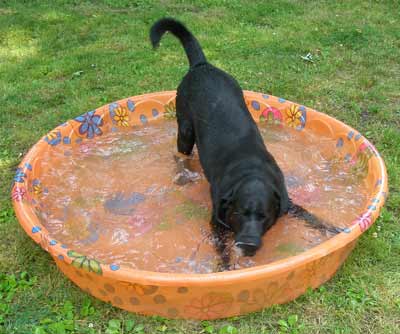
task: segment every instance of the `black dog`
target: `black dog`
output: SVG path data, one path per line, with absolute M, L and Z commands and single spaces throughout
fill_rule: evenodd
M 211 222 L 213 227 L 220 235 L 223 240 L 227 228 L 233 231 L 235 238 L 235 245 L 241 249 L 244 255 L 251 256 L 261 247 L 262 237 L 269 228 L 274 225 L 278 218 L 288 212 L 290 204 L 283 174 L 272 155 L 268 152 L 256 124 L 246 106 L 242 90 L 236 80 L 228 74 L 208 63 L 199 43 L 183 24 L 173 19 L 166 18 L 158 21 L 151 28 L 150 36 L 153 47 L 157 47 L 163 34 L 168 31 L 177 37 L 183 45 L 190 63 L 190 68 L 177 89 L 176 110 L 178 125 L 178 151 L 187 155 L 191 154 L 194 144 L 196 143 L 201 164 L 206 177 L 210 184 L 213 209 Z M 220 250 L 222 253 L 224 241 L 222 240 Z

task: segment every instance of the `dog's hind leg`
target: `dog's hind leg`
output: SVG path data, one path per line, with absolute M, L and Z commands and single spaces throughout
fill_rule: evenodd
M 179 152 L 186 155 L 190 155 L 192 152 L 195 141 L 195 137 L 194 132 L 192 125 L 188 120 L 184 120 L 180 122 L 178 121 L 178 133 L 177 146 L 178 152 Z
M 187 111 L 184 104 L 182 100 L 177 97 L 176 102 L 176 111 L 178 126 L 178 133 L 177 146 L 178 152 L 186 155 L 190 155 L 192 151 L 195 141 L 195 134 L 192 122 L 186 115 Z

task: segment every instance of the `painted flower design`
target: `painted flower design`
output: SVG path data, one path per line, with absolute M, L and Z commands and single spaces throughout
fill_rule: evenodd
M 76 268 L 83 269 L 89 272 L 93 272 L 99 275 L 102 275 L 102 269 L 99 261 L 90 258 L 77 252 L 70 250 L 72 251 L 68 251 L 67 255 L 74 260 L 72 260 L 72 265 L 76 267 Z
M 44 139 L 49 145 L 54 146 L 58 145 L 61 141 L 61 132 L 59 131 L 50 131 L 44 138 Z
M 165 111 L 164 116 L 166 119 L 175 119 L 176 117 L 176 108 L 175 101 L 171 101 L 166 105 L 164 107 Z
M 130 226 L 131 227 L 133 236 L 138 237 L 150 231 L 153 227 L 151 222 L 146 221 L 144 217 L 139 215 L 134 215 L 127 220 L 127 222 Z
M 359 225 L 362 232 L 366 231 L 372 224 L 373 223 L 372 219 L 371 214 L 370 212 L 366 212 L 357 218 L 355 222 L 356 223 Z
M 282 114 L 279 109 L 270 106 L 265 109 L 262 112 L 260 116 L 260 120 L 261 122 L 265 121 L 270 124 L 281 124 L 283 119 Z
M 23 197 L 24 199 L 26 193 L 26 189 L 23 187 L 15 187 L 13 190 L 12 195 L 12 199 L 18 202 L 23 200 Z
M 25 179 L 26 175 L 23 170 L 22 168 L 17 168 L 13 181 L 16 183 L 23 183 L 24 181 L 24 177 Z
M 37 196 L 39 196 L 43 194 L 43 189 L 41 184 L 39 180 L 35 179 L 32 184 L 33 193 Z
M 129 114 L 127 109 L 123 107 L 119 106 L 116 108 L 111 112 L 112 114 L 113 121 L 119 126 L 125 127 L 129 126 Z
M 231 306 L 233 302 L 233 298 L 231 294 L 227 293 L 221 293 L 211 292 L 199 298 L 192 299 L 190 305 L 185 306 L 185 311 L 188 316 L 199 319 L 214 319 L 223 316 L 226 312 Z
M 360 178 L 364 178 L 367 176 L 369 167 L 369 159 L 371 158 L 372 154 L 368 149 L 364 148 L 364 149 L 358 151 L 355 155 L 350 158 L 348 162 L 352 171 L 352 172 L 356 177 Z
M 103 121 L 102 118 L 98 115 L 94 115 L 95 111 L 90 111 L 88 112 L 75 118 L 76 121 L 82 123 L 79 128 L 79 131 L 80 135 L 86 135 L 88 139 L 92 138 L 96 135 L 102 135 L 102 130 L 99 128 L 103 125 Z
M 251 312 L 261 308 L 266 305 L 268 299 L 263 289 L 254 289 L 251 294 L 249 290 L 246 290 L 243 291 L 238 295 L 237 300 L 241 302 L 242 304 L 240 308 L 243 313 Z
M 306 118 L 305 115 L 305 109 L 297 105 L 292 104 L 287 110 L 286 108 L 286 113 L 287 119 L 286 117 L 286 122 L 290 127 L 300 129 L 304 127 Z
M 114 214 L 119 215 L 126 215 L 130 216 L 134 212 L 137 205 L 145 200 L 145 196 L 142 194 L 137 192 L 133 192 L 129 195 L 125 195 L 119 192 L 111 198 L 106 200 L 104 204 L 104 208 L 108 211 Z
M 140 284 L 127 282 L 123 281 L 119 281 L 119 283 L 123 285 L 128 289 L 133 291 L 136 295 L 141 296 L 148 296 L 154 294 L 158 289 L 158 287 L 157 286 L 149 285 L 142 285 Z
M 361 144 L 358 149 L 359 154 L 362 153 L 364 154 L 369 158 L 376 154 L 374 152 L 377 150 L 370 144 L 365 142 Z

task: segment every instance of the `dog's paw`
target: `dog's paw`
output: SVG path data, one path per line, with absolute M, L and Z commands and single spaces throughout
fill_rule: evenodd
M 174 183 L 178 185 L 184 185 L 189 183 L 194 182 L 200 179 L 200 177 L 199 173 L 195 172 L 191 172 L 191 171 L 185 168 L 178 172 L 174 178 Z

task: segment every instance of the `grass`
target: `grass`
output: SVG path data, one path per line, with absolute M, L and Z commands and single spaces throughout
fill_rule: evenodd
M 156 1 L 144 0 L 60 1 L 20 1 L 0 1 L 0 271 L 0 333 L 218 333 L 400 333 L 400 109 L 400 54 L 399 3 L 395 1 L 297 1 L 293 0 L 279 1 Z M 183 50 L 176 40 L 170 37 L 163 39 L 160 51 L 152 52 L 148 39 L 148 28 L 156 19 L 167 15 L 176 17 L 187 23 L 200 41 L 209 60 L 235 76 L 243 88 L 284 97 L 330 114 L 361 131 L 375 144 L 384 157 L 389 172 L 390 196 L 378 222 L 365 234 L 343 267 L 331 281 L 286 305 L 273 307 L 260 312 L 236 318 L 210 322 L 176 321 L 133 315 L 91 298 L 78 289 L 57 270 L 50 257 L 29 239 L 19 226 L 12 210 L 9 193 L 13 173 L 22 156 L 44 134 L 62 122 L 93 108 L 124 97 L 155 91 L 175 89 L 188 67 Z M 301 59 L 310 52 L 314 62 Z

